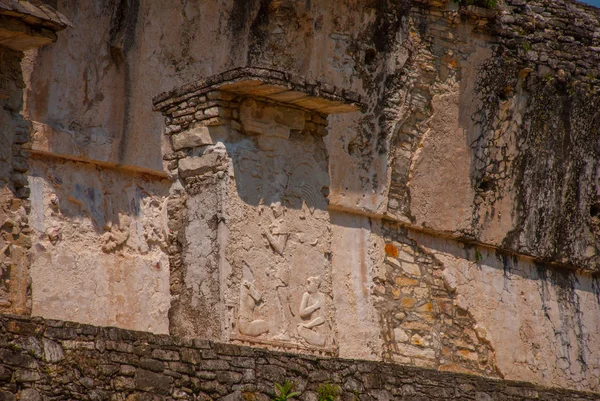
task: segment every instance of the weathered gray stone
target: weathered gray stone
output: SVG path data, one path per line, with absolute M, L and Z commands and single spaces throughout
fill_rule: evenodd
M 183 361 L 189 363 L 194 364 L 198 364 L 203 359 L 202 352 L 198 350 L 187 348 L 183 348 L 181 351 L 181 357 Z
M 229 369 L 229 363 L 225 360 L 204 360 L 198 364 L 198 369 L 209 370 L 225 370 Z
M 171 350 L 154 349 L 152 352 L 152 357 L 160 360 L 169 361 L 176 361 L 180 360 L 179 352 Z
M 16 396 L 13 394 L 9 392 L 0 390 L 0 401 L 16 401 Z
M 32 388 L 28 388 L 23 390 L 19 393 L 18 398 L 21 401 L 43 401 L 43 399 L 39 392 L 36 389 Z
M 289 108 L 284 106 L 278 106 L 271 104 L 267 104 L 253 100 L 245 100 L 240 107 L 240 120 L 245 131 L 249 133 L 284 138 L 289 138 L 290 130 L 303 130 L 305 122 L 305 114 L 302 110 Z
M 28 355 L 20 352 L 10 351 L 6 349 L 0 349 L 0 359 L 4 364 L 31 369 L 34 369 L 38 367 L 38 365 L 35 359 Z
M 219 125 L 209 126 L 199 125 L 183 132 L 171 136 L 173 147 L 173 149 L 177 151 L 182 149 L 215 144 L 228 138 L 230 130 L 229 126 L 225 125 Z
M 61 361 L 64 357 L 64 355 L 61 345 L 53 341 L 43 337 L 42 342 L 44 351 L 43 352 L 43 357 L 46 362 L 50 362 L 52 363 Z
M 171 388 L 173 381 L 172 377 L 150 371 L 141 369 L 137 369 L 135 375 L 135 388 L 139 390 L 154 392 L 161 394 L 166 395 L 170 394 Z
M 243 376 L 241 373 L 229 371 L 225 371 L 221 372 L 218 372 L 216 376 L 216 380 L 221 383 L 225 383 L 230 384 L 240 383 L 242 380 Z
M 220 166 L 223 155 L 217 152 L 213 152 L 197 157 L 191 157 L 183 159 L 179 161 L 179 175 L 183 178 L 187 178 L 192 176 L 201 175 L 216 170 Z
M 145 358 L 141 358 L 139 362 L 139 366 L 145 369 L 150 370 L 156 372 L 162 372 L 164 369 L 164 363 L 160 361 L 152 359 Z
M 21 369 L 18 370 L 14 372 L 13 379 L 17 382 L 33 382 L 37 381 L 41 379 L 41 376 L 39 372 L 35 370 Z

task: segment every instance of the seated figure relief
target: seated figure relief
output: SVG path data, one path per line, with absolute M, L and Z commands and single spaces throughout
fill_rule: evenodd
M 239 332 L 244 335 L 253 337 L 257 337 L 268 332 L 269 331 L 268 322 L 265 320 L 254 318 L 254 311 L 259 302 L 261 302 L 262 296 L 260 292 L 256 288 L 252 282 L 245 280 L 242 283 L 240 291 L 240 307 L 238 315 Z
M 320 277 L 308 277 L 307 282 L 306 291 L 303 295 L 299 311 L 299 316 L 307 322 L 298 324 L 297 329 L 299 335 L 309 344 L 317 346 L 324 346 L 327 339 L 326 335 L 317 331 L 317 328 L 325 323 L 325 319 L 322 315 L 324 304 L 324 294 L 319 291 L 321 282 Z

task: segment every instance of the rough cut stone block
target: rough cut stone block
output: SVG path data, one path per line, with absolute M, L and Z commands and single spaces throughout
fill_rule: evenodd
M 182 149 L 207 145 L 212 145 L 220 141 L 227 139 L 230 131 L 229 127 L 225 125 L 218 125 L 214 126 L 199 126 L 178 134 L 172 136 L 173 149 L 177 151 Z
M 0 401 L 16 401 L 16 396 L 11 393 L 4 391 L 0 391 Z
M 137 369 L 135 376 L 135 388 L 139 390 L 153 392 L 164 395 L 168 395 L 170 392 L 170 388 L 173 381 L 173 378 L 165 375 L 141 369 Z
M 22 401 L 42 401 L 43 399 L 41 395 L 40 395 L 38 391 L 32 388 L 28 388 L 23 390 L 22 390 L 19 395 L 19 400 Z
M 38 367 L 37 362 L 30 356 L 26 354 L 18 352 L 13 352 L 6 349 L 0 349 L 0 360 L 5 364 L 25 368 L 34 369 Z
M 199 175 L 215 170 L 220 164 L 221 159 L 222 155 L 217 153 L 211 153 L 198 157 L 192 157 L 180 160 L 179 165 L 179 175 L 183 178 Z
M 20 369 L 15 372 L 13 379 L 17 382 L 32 382 L 37 381 L 41 379 L 41 375 L 36 371 L 34 370 Z
M 258 102 L 252 99 L 248 99 L 241 104 L 240 109 L 240 120 L 246 132 L 255 134 L 285 138 L 289 138 L 290 130 L 303 130 L 305 122 L 305 113 L 301 110 L 277 106 L 273 104 Z
M 179 352 L 175 351 L 158 349 L 154 349 L 152 353 L 153 358 L 154 358 L 167 361 L 176 361 L 180 360 Z

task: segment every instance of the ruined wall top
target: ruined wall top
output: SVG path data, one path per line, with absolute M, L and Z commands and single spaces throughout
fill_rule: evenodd
M 498 15 L 494 22 L 494 32 L 498 35 L 497 40 L 501 43 L 514 48 L 519 48 L 520 54 L 525 61 L 542 64 L 546 64 L 553 68 L 558 68 L 564 71 L 563 77 L 571 76 L 584 83 L 588 83 L 598 86 L 600 73 L 600 9 L 580 2 L 567 0 L 538 0 L 534 1 L 512 0 L 506 0 L 506 5 L 499 10 Z
M 303 108 L 328 114 L 348 112 L 360 110 L 365 108 L 360 95 L 326 83 L 311 81 L 303 77 L 280 71 L 262 68 L 243 67 L 230 70 L 214 76 L 187 84 L 179 88 L 158 95 L 153 100 L 155 110 L 165 111 L 172 106 L 194 96 L 217 90 L 238 94 L 266 97 L 271 100 L 283 103 L 290 103 Z

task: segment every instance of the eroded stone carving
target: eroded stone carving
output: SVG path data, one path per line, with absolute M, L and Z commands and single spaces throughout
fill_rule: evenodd
M 298 334 L 307 342 L 312 345 L 319 346 L 325 346 L 327 339 L 327 335 L 319 331 L 319 327 L 324 325 L 326 321 L 323 317 L 321 312 L 325 304 L 325 295 L 319 291 L 321 282 L 321 278 L 312 276 L 307 279 L 306 292 L 303 294 L 299 310 L 299 316 L 307 323 L 299 323 L 297 326 Z
M 262 319 L 254 319 L 254 315 L 256 307 L 262 300 L 262 296 L 253 283 L 247 280 L 243 280 L 240 290 L 240 306 L 238 314 L 238 323 L 240 333 L 252 337 L 257 337 L 268 332 L 269 331 L 268 322 Z
M 217 319 L 223 320 L 221 339 L 285 349 L 303 350 L 319 354 L 336 352 L 335 344 L 333 294 L 331 283 L 331 230 L 327 199 L 329 187 L 328 158 L 323 136 L 327 134 L 325 112 L 343 105 L 338 98 L 335 102 L 315 98 L 301 105 L 263 98 L 274 89 L 267 87 L 254 98 L 247 91 L 254 87 L 253 81 L 238 81 L 224 85 L 224 91 L 214 92 L 215 87 L 203 94 L 164 110 L 169 117 L 166 133 L 171 136 L 173 155 L 167 166 L 173 178 L 178 178 L 187 194 L 184 213 L 186 227 L 181 230 L 185 264 L 182 288 L 193 288 L 195 298 L 184 299 L 174 310 L 172 322 L 185 333 L 215 336 L 206 328 Z M 212 119 L 218 113 L 220 123 L 229 134 L 216 143 L 205 135 L 214 125 Z M 216 306 L 212 311 L 202 310 L 194 299 Z M 199 231 L 209 235 L 211 240 L 200 240 Z M 211 254 L 199 259 L 200 248 Z M 194 184 L 202 182 L 202 191 L 196 191 Z M 312 277 L 307 291 L 305 277 Z M 192 117 L 189 107 L 193 102 L 195 112 Z M 302 100 L 309 100 L 310 95 L 302 95 Z M 215 156 L 217 146 L 222 157 Z M 212 206 L 209 214 L 206 205 Z
M 285 227 L 285 223 L 283 219 L 279 218 L 273 222 L 269 228 L 264 234 L 273 250 L 279 254 L 279 255 L 283 255 L 290 233 L 286 231 Z M 274 210 L 274 214 L 279 213 Z

